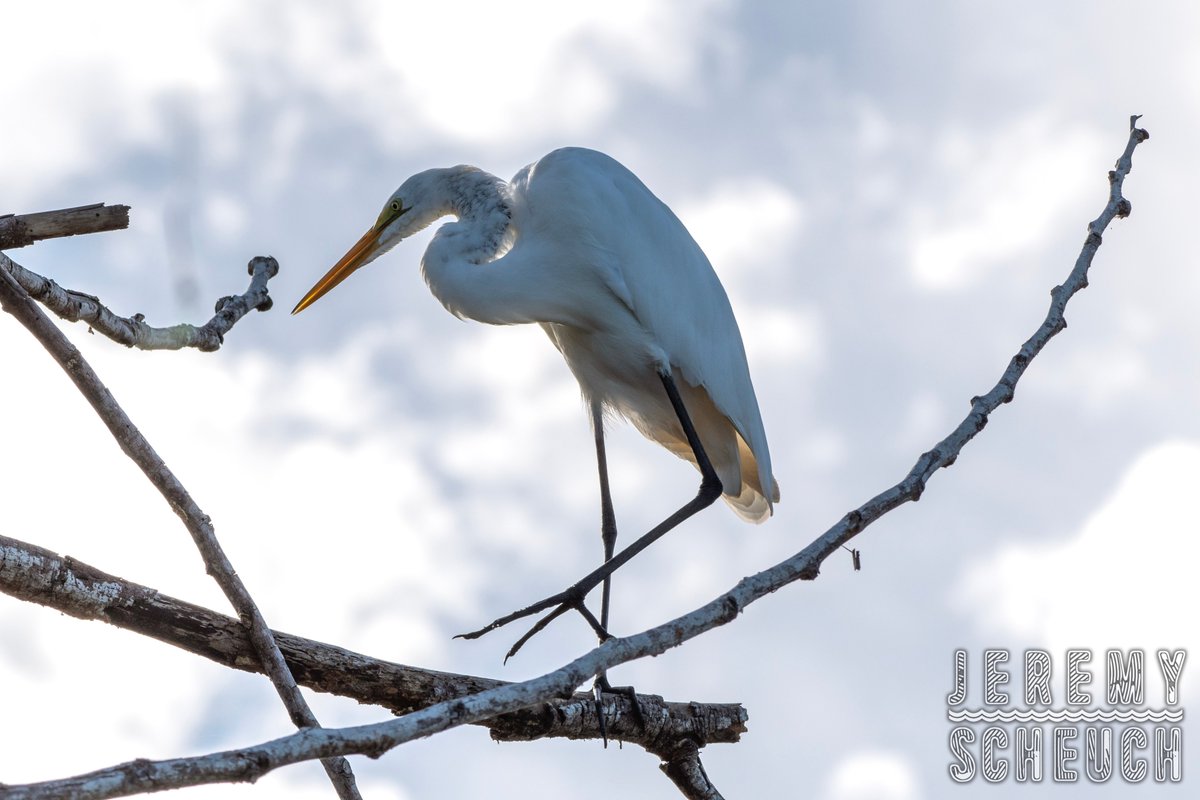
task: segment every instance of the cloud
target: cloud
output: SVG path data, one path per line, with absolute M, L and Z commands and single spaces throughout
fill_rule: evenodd
M 1193 643 L 1192 627 L 1179 624 L 1200 601 L 1193 572 L 1200 548 L 1193 536 L 1181 535 L 1181 525 L 1193 518 L 1195 489 L 1200 483 L 1200 443 L 1188 440 L 1168 441 L 1145 452 L 1131 464 L 1112 493 L 1071 538 L 1051 544 L 1009 545 L 967 568 L 954 592 L 954 599 L 988 635 L 1010 636 L 1022 641 L 1043 643 L 1060 653 L 1070 646 L 1119 647 L 1183 646 Z
M 712 29 L 710 18 L 727 4 L 710 0 L 690 6 L 686 15 L 679 15 L 673 3 L 660 0 L 644 3 L 570 4 L 542 0 L 525 6 L 524 14 L 514 14 L 508 4 L 419 4 L 373 3 L 366 8 L 370 43 L 394 75 L 394 90 L 406 96 L 408 109 L 436 132 L 466 141 L 494 143 L 534 129 L 578 135 L 591 130 L 615 105 L 623 81 L 631 78 L 672 91 L 686 91 L 698 66 L 702 40 Z
M 6 11 L 6 29 L 12 33 L 5 45 L 5 57 L 22 68 L 22 79 L 4 88 L 8 107 L 21 109 L 21 122 L 10 126 L 5 136 L 6 146 L 22 156 L 6 165 L 5 180 L 8 193 L 32 192 L 49 177 L 82 172 L 113 154 L 132 139 L 151 140 L 163 133 L 155 98 L 182 88 L 204 94 L 210 112 L 223 101 L 218 89 L 232 78 L 218 42 L 223 15 L 238 5 L 224 2 L 222 10 L 146 1 L 127 4 L 120 15 L 91 3 L 29 4 Z M 16 35 L 17 31 L 53 31 L 48 36 Z
M 935 142 L 934 185 L 922 191 L 911 219 L 911 273 L 919 286 L 933 290 L 953 290 L 971 286 L 986 278 L 995 267 L 1029 252 L 1059 228 L 1065 212 L 1084 196 L 1094 196 L 1094 186 L 1081 182 L 1080 176 L 1094 172 L 1096 163 L 1103 163 L 1099 142 L 1091 132 L 1080 128 L 1062 130 L 1045 116 L 1029 116 L 987 138 L 951 128 Z
M 896 753 L 881 751 L 859 751 L 843 757 L 833 768 L 822 797 L 828 800 L 912 800 L 920 795 L 915 773 L 909 761 Z
M 759 264 L 771 254 L 796 251 L 786 246 L 794 243 L 803 231 L 805 212 L 803 204 L 794 193 L 772 180 L 757 175 L 718 183 L 703 197 L 681 205 L 675 211 L 720 273 L 738 269 L 750 264 Z

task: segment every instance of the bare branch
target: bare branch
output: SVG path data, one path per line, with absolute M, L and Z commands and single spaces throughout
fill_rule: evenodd
M 723 800 L 722 796 L 715 786 L 710 782 L 699 758 L 699 750 L 695 743 L 683 740 L 679 747 L 668 753 L 659 753 L 664 757 L 660 768 L 672 781 L 685 797 L 691 800 Z
M 34 301 L 6 270 L 0 268 L 0 306 L 25 326 L 57 362 L 95 410 L 123 450 L 138 466 L 184 523 L 201 554 L 208 573 L 214 578 L 249 629 L 251 639 L 268 675 L 297 727 L 317 727 L 319 723 L 305 701 L 273 638 L 265 620 L 218 542 L 212 523 L 119 405 L 78 350 L 40 309 Z M 342 800 L 360 800 L 352 772 L 344 758 L 322 761 Z
M 27 293 L 61 318 L 71 322 L 86 321 L 92 329 L 121 344 L 146 350 L 176 350 L 190 347 L 209 352 L 218 350 L 223 343 L 223 336 L 250 310 L 268 311 L 274 304 L 268 293 L 267 282 L 278 273 L 278 263 L 273 257 L 257 256 L 248 263 L 247 270 L 252 277 L 249 288 L 241 295 L 220 298 L 215 304 L 215 316 L 207 323 L 198 327 L 186 323 L 160 329 L 148 325 L 140 313 L 127 318 L 117 316 L 92 295 L 65 289 L 49 279 L 29 270 L 0 253 L 0 270 L 8 272 Z
M 798 580 L 814 580 L 824 559 L 888 511 L 904 503 L 917 500 L 932 473 L 953 463 L 961 450 L 984 426 L 990 413 L 1010 399 L 1029 362 L 1064 325 L 1065 303 L 1086 284 L 1087 273 L 1104 231 L 1114 217 L 1128 215 L 1130 205 L 1120 194 L 1124 179 L 1132 168 L 1132 151 L 1149 135 L 1134 127 L 1116 170 L 1110 173 L 1110 198 L 1100 216 L 1091 223 L 1085 244 L 1066 282 L 1052 291 L 1052 303 L 1044 322 L 1022 346 L 991 392 L 973 399 L 971 411 L 959 426 L 921 458 L 902 481 L 855 509 L 797 554 L 768 569 L 739 581 L 732 589 L 694 611 L 636 635 L 611 639 L 557 670 L 528 681 L 489 689 L 474 695 L 443 702 L 386 722 L 340 730 L 310 729 L 251 748 L 169 761 L 140 761 L 61 781 L 7 788 L 11 800 L 67 795 L 87 800 L 119 796 L 162 788 L 254 779 L 279 766 L 336 754 L 362 753 L 375 758 L 399 744 L 538 703 L 570 692 L 597 674 L 633 659 L 659 655 L 709 630 L 733 621 L 746 606 Z
M 15 249 L 46 239 L 123 229 L 129 226 L 129 205 L 106 206 L 103 202 L 73 208 L 19 215 L 8 214 L 0 217 L 0 250 Z
M 28 543 L 0 536 L 0 592 L 83 619 L 98 620 L 163 641 L 232 668 L 253 672 L 263 670 L 243 627 L 237 620 L 163 594 Z M 280 632 L 272 632 L 297 682 L 309 688 L 381 706 L 401 715 L 438 701 L 507 685 L 505 681 L 433 671 L 383 661 L 331 645 Z M 655 722 L 643 728 L 637 722 L 627 696 L 606 694 L 604 708 L 608 737 L 644 747 L 659 755 L 668 748 L 737 742 L 745 730 L 746 710 L 738 704 L 671 703 L 653 695 L 638 695 L 644 715 Z M 556 699 L 544 705 L 483 721 L 496 741 L 529 741 L 543 738 L 602 739 L 601 729 L 591 693 L 579 693 L 566 700 Z

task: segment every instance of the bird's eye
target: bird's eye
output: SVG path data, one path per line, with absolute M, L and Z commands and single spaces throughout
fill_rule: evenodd
M 391 223 L 404 213 L 411 209 L 404 207 L 401 199 L 397 198 L 389 201 L 384 207 L 377 220 L 375 228 L 379 231 L 385 226 Z

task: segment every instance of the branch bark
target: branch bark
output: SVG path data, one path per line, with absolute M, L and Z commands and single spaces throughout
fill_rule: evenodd
M 262 672 L 262 666 L 240 621 L 169 596 L 28 543 L 0 535 L 0 592 L 82 619 L 99 620 L 173 645 L 228 667 L 251 672 Z M 505 681 L 427 670 L 376 659 L 338 647 L 281 632 L 272 633 L 298 683 L 314 690 L 343 696 L 404 714 L 447 699 L 508 685 Z M 622 695 L 605 695 L 604 711 L 608 737 L 657 751 L 737 742 L 744 731 L 747 713 L 741 705 L 667 702 L 655 695 L 638 695 L 644 716 L 653 723 L 643 728 L 637 722 L 629 699 Z M 529 741 L 543 738 L 602 739 L 594 698 L 589 692 L 482 721 L 495 741 Z
M 102 304 L 98 297 L 61 287 L 53 281 L 25 268 L 0 252 L 0 269 L 11 275 L 28 294 L 62 319 L 72 322 L 86 321 L 93 332 L 98 332 L 118 343 L 145 350 L 176 350 L 191 347 L 207 352 L 216 351 L 223 345 L 225 334 L 251 310 L 268 311 L 274 304 L 268 293 L 268 281 L 278 273 L 279 265 L 273 257 L 257 256 L 248 263 L 247 270 L 252 279 L 249 288 L 241 295 L 222 297 L 216 303 L 214 317 L 202 326 L 183 324 L 159 329 L 148 325 L 140 313 L 129 317 L 119 317 Z
M 216 581 L 249 630 L 251 639 L 268 675 L 295 725 L 302 728 L 317 727 L 319 723 L 304 699 L 257 606 L 219 544 L 211 521 L 126 414 L 78 350 L 74 347 L 7 270 L 0 269 L 0 306 L 28 329 L 66 373 L 103 421 L 123 451 L 142 471 L 184 523 L 201 555 L 207 571 Z M 342 757 L 322 758 L 323 765 L 341 800 L 361 800 L 349 763 Z
M 708 778 L 699 757 L 699 749 L 695 743 L 683 740 L 678 747 L 669 752 L 659 753 L 664 758 L 660 768 L 688 800 L 723 800 L 723 797 Z
M 108 206 L 102 203 L 71 208 L 20 215 L 8 214 L 0 217 L 0 250 L 20 248 L 45 239 L 123 229 L 129 226 L 129 206 L 122 205 Z

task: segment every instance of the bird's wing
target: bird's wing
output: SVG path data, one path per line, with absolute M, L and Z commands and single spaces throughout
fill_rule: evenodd
M 757 481 L 746 475 L 742 479 L 761 487 L 763 497 L 753 509 L 744 507 L 738 512 L 750 517 L 765 517 L 778 492 L 771 470 L 769 451 L 738 325 L 726 294 L 707 257 L 674 213 L 629 170 L 604 154 L 578 147 L 555 151 L 534 165 L 534 169 L 557 176 L 569 193 L 569 205 L 579 213 L 576 229 L 568 232 L 577 244 L 585 238 L 597 254 L 592 265 L 614 295 L 627 305 L 668 355 L 672 372 L 694 387 L 703 388 L 714 405 L 732 424 L 742 440 L 742 470 L 754 463 Z

